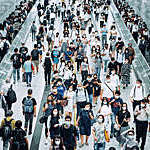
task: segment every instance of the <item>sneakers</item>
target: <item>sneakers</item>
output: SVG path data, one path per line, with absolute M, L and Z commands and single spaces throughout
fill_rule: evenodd
M 83 144 L 81 144 L 80 143 L 79 148 L 81 148 L 85 145 Z

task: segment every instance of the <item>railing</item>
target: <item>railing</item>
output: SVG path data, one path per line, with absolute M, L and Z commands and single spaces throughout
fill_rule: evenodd
M 132 34 L 130 32 L 126 26 L 120 14 L 113 1 L 112 1 L 110 9 L 114 19 L 116 23 L 117 28 L 122 38 L 125 43 L 125 45 L 128 45 L 128 43 L 132 43 L 132 47 L 134 48 L 135 52 L 135 58 L 133 62 L 133 65 L 132 65 L 136 75 L 137 75 L 137 78 L 140 78 L 142 80 L 143 84 L 146 88 L 146 93 L 149 94 L 150 92 L 150 68 L 145 58 L 142 54 L 138 47 L 138 46 L 133 38 Z
M 11 63 L 10 58 L 13 53 L 15 48 L 19 48 L 20 47 L 22 42 L 26 42 L 27 39 L 30 32 L 30 29 L 32 25 L 32 22 L 35 20 L 37 13 L 36 9 L 39 1 L 36 1 L 35 5 L 33 7 L 28 15 L 26 20 L 22 26 L 21 30 L 18 33 L 12 43 L 8 53 L 5 55 L 1 63 L 0 64 L 0 89 L 2 85 L 8 80 L 10 80 L 12 73 L 12 61 Z

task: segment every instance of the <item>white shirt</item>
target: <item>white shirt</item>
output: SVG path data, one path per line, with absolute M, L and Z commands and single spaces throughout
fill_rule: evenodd
M 116 87 L 120 86 L 120 82 L 119 77 L 117 74 L 113 75 L 113 73 L 110 77 L 112 84 Z
M 139 88 L 135 86 L 131 89 L 130 96 L 131 98 L 132 96 L 134 100 L 139 101 L 145 98 L 143 97 L 146 97 L 146 95 L 144 87 L 140 86 L 140 88 Z
M 112 91 L 115 91 L 115 87 L 114 84 L 111 82 L 108 83 L 106 82 L 106 84 L 105 83 L 102 83 L 102 90 L 103 90 L 103 95 L 101 96 L 109 98 L 113 97 L 113 92 Z M 108 87 L 107 86 L 108 85 Z M 111 88 L 109 89 L 109 88 Z M 110 89 L 112 89 L 110 90 Z M 106 84 L 107 84 L 107 85 Z M 108 87 L 109 87 L 109 88 Z M 112 90 L 112 91 L 111 91 Z
M 70 70 L 64 70 L 64 79 L 67 80 L 71 78 L 72 76 L 72 71 Z
M 125 59 L 124 54 L 122 52 L 121 54 L 116 52 L 116 61 L 119 63 L 123 63 Z
M 108 114 L 112 113 L 111 108 L 110 106 L 105 105 L 104 104 L 101 108 L 100 114 L 104 115 L 108 115 Z

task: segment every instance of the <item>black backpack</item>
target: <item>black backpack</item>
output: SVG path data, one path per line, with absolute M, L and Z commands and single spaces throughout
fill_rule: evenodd
M 14 134 L 12 145 L 12 149 L 19 150 L 26 150 L 27 148 L 27 144 L 25 140 L 25 135 L 23 130 L 21 129 L 16 128 L 14 132 L 15 136 Z
M 11 85 L 7 93 L 7 102 L 14 103 L 18 100 L 17 99 L 16 92 L 12 89 L 12 85 Z
M 12 134 L 12 130 L 11 123 L 13 119 L 12 119 L 9 121 L 7 121 L 6 117 L 4 120 L 4 124 L 1 131 L 2 131 L 2 136 L 3 140 L 5 140 L 10 139 Z

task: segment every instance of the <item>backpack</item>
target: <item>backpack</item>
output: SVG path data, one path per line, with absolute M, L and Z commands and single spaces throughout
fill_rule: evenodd
M 11 85 L 7 93 L 7 101 L 11 103 L 15 103 L 17 100 L 16 92 L 12 89 L 12 85 Z
M 12 119 L 9 121 L 6 120 L 6 117 L 4 120 L 4 126 L 2 128 L 2 137 L 5 141 L 6 140 L 11 138 L 12 130 L 11 123 L 13 119 Z
M 24 113 L 32 113 L 33 111 L 33 100 L 32 102 L 31 98 L 26 97 L 24 103 Z

